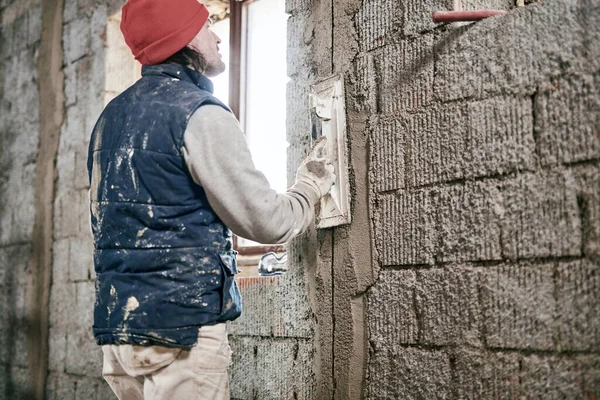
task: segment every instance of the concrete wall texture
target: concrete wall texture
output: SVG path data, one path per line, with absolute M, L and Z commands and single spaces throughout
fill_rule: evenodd
M 352 194 L 352 225 L 326 230 L 312 230 L 288 245 L 290 272 L 280 279 L 244 278 L 239 282 L 245 301 L 245 315 L 229 327 L 234 360 L 231 371 L 233 399 L 600 399 L 600 3 L 596 0 L 515 1 L 511 0 L 287 0 L 288 24 L 288 180 L 309 150 L 308 86 L 335 73 L 345 77 Z M 94 282 L 87 204 L 86 149 L 92 127 L 102 108 L 106 85 L 106 25 L 125 0 L 12 0 L 0 0 L 0 399 L 36 398 L 40 384 L 47 399 L 114 399 L 101 377 L 101 353 L 91 335 Z M 459 5 L 467 9 L 502 8 L 510 13 L 473 24 L 433 25 L 430 12 L 453 9 Z M 56 87 L 55 101 L 46 101 Z

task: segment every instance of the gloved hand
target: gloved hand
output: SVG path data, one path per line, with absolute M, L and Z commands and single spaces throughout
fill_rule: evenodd
M 335 181 L 333 161 L 328 151 L 327 137 L 323 136 L 318 139 L 310 153 L 297 171 L 296 182 L 300 182 L 308 185 L 314 189 L 318 195 L 317 201 L 328 193 Z

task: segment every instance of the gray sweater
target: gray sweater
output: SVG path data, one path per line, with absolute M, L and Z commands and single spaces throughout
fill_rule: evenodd
M 213 105 L 207 105 L 202 107 L 191 116 L 184 138 L 184 156 L 188 167 L 195 182 L 203 187 L 211 206 L 220 218 L 236 235 L 258 242 L 271 244 L 284 243 L 307 230 L 314 218 L 314 206 L 319 200 L 319 195 L 310 182 L 298 181 L 284 193 L 278 193 L 271 188 L 264 174 L 255 168 L 245 137 L 235 116 L 221 107 Z

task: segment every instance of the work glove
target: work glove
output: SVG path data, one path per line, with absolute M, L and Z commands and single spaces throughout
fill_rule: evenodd
M 329 149 L 327 137 L 323 136 L 318 139 L 310 153 L 297 171 L 296 182 L 305 184 L 309 186 L 315 191 L 318 196 L 315 200 L 316 203 L 329 192 L 335 181 L 336 177 L 334 173 L 333 159 L 329 153 Z

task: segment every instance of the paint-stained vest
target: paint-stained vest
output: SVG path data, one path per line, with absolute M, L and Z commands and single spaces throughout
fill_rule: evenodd
M 227 108 L 212 95 L 213 88 L 210 80 L 192 70 L 173 64 L 144 66 L 140 80 L 110 103 L 102 113 L 93 131 L 88 156 L 88 171 L 91 183 L 91 219 L 95 245 L 96 295 L 93 330 L 98 344 L 156 344 L 188 348 L 196 343 L 199 327 L 235 319 L 241 314 L 241 298 L 233 276 L 237 271 L 235 253 L 232 249 L 231 233 L 210 207 L 204 189 L 193 181 L 182 154 L 184 135 L 190 116 L 203 105 L 214 104 Z M 223 157 L 236 156 L 222 153 Z

